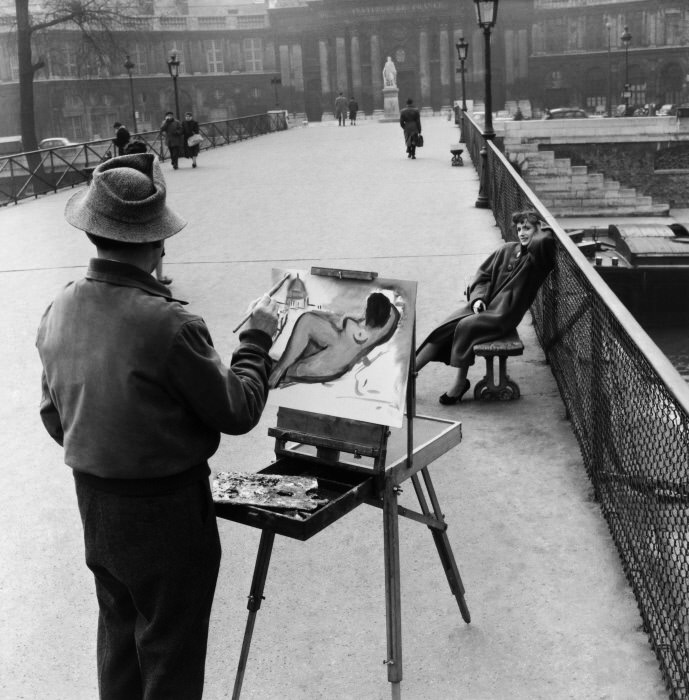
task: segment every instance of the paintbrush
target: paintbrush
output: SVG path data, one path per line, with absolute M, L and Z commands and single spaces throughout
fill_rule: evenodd
M 276 293 L 284 283 L 290 276 L 290 272 L 285 273 L 284 277 L 273 286 L 266 294 L 269 297 Z M 236 326 L 233 330 L 233 333 L 235 333 L 247 322 L 252 314 L 252 310 L 246 314 Z

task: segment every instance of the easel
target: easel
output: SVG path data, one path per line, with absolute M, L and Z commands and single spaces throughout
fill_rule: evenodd
M 412 349 L 406 399 L 406 437 L 406 445 L 402 456 L 387 464 L 390 431 L 387 426 L 284 408 L 278 410 L 278 425 L 267 432 L 276 439 L 275 449 L 276 461 L 260 472 L 276 474 L 307 474 L 318 478 L 319 484 L 331 497 L 329 503 L 302 522 L 260 507 L 216 504 L 217 516 L 262 528 L 258 552 L 247 606 L 249 610 L 232 698 L 239 700 L 257 613 L 260 608 L 276 533 L 304 541 L 364 502 L 382 508 L 383 518 L 387 643 L 387 669 L 393 700 L 401 699 L 402 662 L 401 603 L 398 516 L 403 516 L 424 524 L 430 529 L 452 593 L 456 597 L 462 617 L 466 623 L 470 623 L 470 614 L 464 598 L 464 589 L 446 532 L 447 528 L 428 469 L 429 464 L 461 441 L 461 423 L 415 415 L 414 339 Z M 397 504 L 401 484 L 410 478 L 420 506 L 420 513 Z M 414 427 L 424 434 L 422 444 L 414 446 Z M 347 275 L 376 274 L 336 270 L 340 277 Z M 317 274 L 333 274 L 324 270 Z M 369 465 L 361 464 L 367 458 Z

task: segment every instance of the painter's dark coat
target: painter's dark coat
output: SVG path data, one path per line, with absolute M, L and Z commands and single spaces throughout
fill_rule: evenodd
M 469 301 L 458 308 L 447 318 L 424 340 L 419 349 L 430 343 L 438 346 L 438 351 L 433 360 L 459 367 L 471 365 L 474 361 L 473 345 L 494 340 L 516 328 L 531 305 L 540 286 L 554 265 L 555 243 L 552 233 L 548 231 L 536 234 L 526 250 L 518 243 L 509 242 L 502 245 L 481 265 L 469 288 Z M 472 310 L 472 304 L 480 299 L 486 304 L 486 310 L 476 315 Z

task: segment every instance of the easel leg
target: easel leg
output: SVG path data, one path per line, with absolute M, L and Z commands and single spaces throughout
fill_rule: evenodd
M 242 646 L 238 668 L 233 691 L 232 700 L 239 700 L 253 633 L 256 615 L 261 606 L 264 588 L 275 536 L 273 531 L 262 530 L 260 542 L 247 607 L 249 611 Z
M 452 551 L 446 531 L 430 527 L 432 535 L 452 592 L 457 600 L 463 620 L 468 624 L 471 620 L 470 613 L 464 597 L 465 591 L 457 565 Z M 421 471 L 434 513 L 437 520 L 444 522 L 444 518 L 427 467 L 424 467 Z M 430 515 L 430 510 L 417 475 L 413 475 L 412 482 L 421 508 L 424 515 Z
M 401 603 L 400 579 L 399 539 L 397 504 L 397 496 L 392 483 L 386 480 L 383 506 L 384 536 L 385 572 L 387 638 L 387 655 L 388 679 L 392 686 L 392 700 L 401 700 L 402 662 Z

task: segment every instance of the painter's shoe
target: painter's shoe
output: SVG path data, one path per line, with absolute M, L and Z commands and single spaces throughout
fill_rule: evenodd
M 459 403 L 464 395 L 469 389 L 471 385 L 469 380 L 467 379 L 465 383 L 464 387 L 460 394 L 456 396 L 450 396 L 446 393 L 443 393 L 439 398 L 439 403 L 446 405 L 453 405 Z

